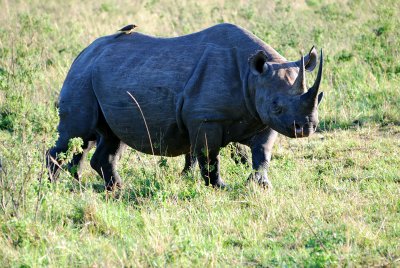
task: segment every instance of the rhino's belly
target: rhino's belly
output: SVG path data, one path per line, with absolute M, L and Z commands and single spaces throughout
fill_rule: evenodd
M 139 151 L 150 154 L 172 156 L 184 154 L 190 151 L 190 144 L 187 131 L 178 127 L 178 119 L 179 107 L 177 107 L 177 101 L 178 97 L 169 90 L 163 90 L 159 88 L 148 88 L 145 90 L 128 90 L 120 89 L 110 90 L 104 95 L 105 91 L 97 95 L 101 109 L 108 124 L 114 133 L 125 143 L 129 146 Z M 127 90 L 131 95 L 127 94 Z
M 106 105 L 101 105 L 104 114 L 107 122 L 113 132 L 126 144 L 136 150 L 149 154 L 172 156 L 176 156 L 190 152 L 190 144 L 187 132 L 184 132 L 179 129 L 175 119 L 159 114 L 153 114 L 146 110 L 143 111 L 144 118 L 139 109 L 134 107 L 124 108 Z
M 176 156 L 188 153 L 190 150 L 190 142 L 187 134 L 180 132 L 176 124 L 171 124 L 167 126 L 166 124 L 161 124 L 157 127 L 153 125 L 151 121 L 147 122 L 148 128 L 144 125 L 143 119 L 139 116 L 134 117 L 135 122 L 129 126 L 122 127 L 113 125 L 110 126 L 116 135 L 126 144 L 134 149 L 144 153 L 157 155 L 172 156 Z

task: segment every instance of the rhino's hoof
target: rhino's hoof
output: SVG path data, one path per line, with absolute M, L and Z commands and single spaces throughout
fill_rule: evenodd
M 213 183 L 214 182 L 211 182 L 211 186 L 214 188 L 221 189 L 225 189 L 226 185 L 223 180 L 219 179 L 219 180 Z M 209 182 L 208 184 L 206 180 L 206 186 L 209 186 L 210 184 Z
M 117 191 L 115 190 L 120 190 L 122 187 L 122 182 L 116 182 L 114 183 L 110 183 L 106 185 L 106 190 L 110 192 Z
M 223 181 L 220 181 L 212 186 L 215 188 L 222 189 L 224 189 L 226 188 L 226 185 Z
M 268 180 L 262 180 L 258 181 L 259 185 L 266 189 L 271 190 L 273 189 L 272 183 L 267 179 Z
M 257 172 L 255 173 L 250 174 L 249 179 L 248 177 L 248 182 L 252 181 L 256 182 L 261 186 L 264 188 L 271 190 L 272 190 L 273 187 L 267 176 L 264 176 Z

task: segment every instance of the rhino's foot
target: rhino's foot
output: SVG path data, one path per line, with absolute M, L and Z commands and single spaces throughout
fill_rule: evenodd
M 190 168 L 188 169 L 184 169 L 181 171 L 180 176 L 184 177 L 190 175 L 194 170 L 194 168 Z
M 248 182 L 252 181 L 256 182 L 261 186 L 264 188 L 273 190 L 272 189 L 273 187 L 271 182 L 269 180 L 267 175 L 266 174 L 264 175 L 258 172 L 255 172 L 249 175 Z
M 226 185 L 222 179 L 220 179 L 215 183 L 211 185 L 215 188 L 221 189 L 225 189 L 226 187 Z
M 197 162 L 197 158 L 189 153 L 185 155 L 185 165 L 181 173 L 181 176 L 185 176 L 194 170 L 195 166 Z
M 114 181 L 116 182 L 111 182 L 107 183 L 105 187 L 107 191 L 111 192 L 119 190 L 122 188 L 122 181 Z
M 219 178 L 215 181 L 213 181 L 205 180 L 205 184 L 206 186 L 210 186 L 210 185 L 214 188 L 223 189 L 227 186 L 226 185 L 223 180 Z

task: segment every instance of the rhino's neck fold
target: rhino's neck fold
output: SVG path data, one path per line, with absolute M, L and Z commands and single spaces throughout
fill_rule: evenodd
M 255 82 L 254 80 L 256 79 L 251 73 L 249 69 L 248 69 L 244 80 L 243 81 L 244 98 L 245 98 L 246 107 L 249 112 L 254 119 L 261 122 L 261 119 L 256 109 L 255 94 L 256 87 L 255 86 Z

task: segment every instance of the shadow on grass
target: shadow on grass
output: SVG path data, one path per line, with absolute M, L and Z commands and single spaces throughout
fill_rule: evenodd
M 337 130 L 346 130 L 354 128 L 366 126 L 371 124 L 375 124 L 383 127 L 392 125 L 396 126 L 400 126 L 400 119 L 392 118 L 387 118 L 365 117 L 360 117 L 352 121 L 342 121 L 334 119 L 321 119 L 316 132 L 327 132 Z

